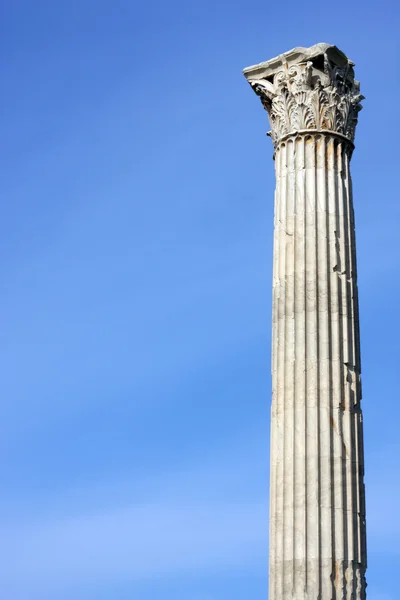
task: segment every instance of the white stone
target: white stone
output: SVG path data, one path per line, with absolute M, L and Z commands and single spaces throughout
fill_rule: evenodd
M 363 436 L 361 397 L 359 328 L 353 204 L 350 171 L 350 162 L 361 97 L 358 82 L 354 80 L 353 63 L 333 45 L 318 44 L 308 49 L 297 48 L 267 62 L 245 69 L 244 74 L 268 112 L 275 151 L 276 182 L 275 203 L 273 297 L 271 446 L 269 600 L 365 600 L 366 547 Z

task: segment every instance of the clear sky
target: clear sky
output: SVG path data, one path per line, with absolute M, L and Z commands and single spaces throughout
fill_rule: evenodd
M 352 167 L 356 212 L 362 342 L 369 561 L 369 600 L 397 600 L 400 557 L 399 376 L 400 234 L 398 77 L 400 10 L 395 0 L 322 3 L 241 1 L 80 0 L 2 1 L 1 100 L 1 394 L 0 594 L 3 600 L 267 600 L 271 280 L 274 175 L 267 116 L 240 72 L 244 67 L 268 59 L 295 46 L 326 42 L 337 44 L 355 63 L 365 100 L 360 118 Z

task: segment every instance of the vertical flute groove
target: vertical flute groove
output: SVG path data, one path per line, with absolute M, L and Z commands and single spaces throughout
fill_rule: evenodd
M 285 296 L 286 292 L 285 283 L 285 248 L 283 244 L 284 240 L 282 233 L 286 216 L 286 186 L 287 182 L 286 151 L 286 146 L 284 143 L 280 149 L 281 159 L 280 199 L 279 216 L 277 231 L 277 242 L 279 253 L 278 311 L 278 347 L 276 415 L 279 439 L 279 443 L 275 457 L 277 473 L 277 487 L 275 491 L 277 507 L 277 550 L 275 562 L 275 570 L 277 597 L 283 597 L 284 591 L 283 587 L 284 555 L 284 467 L 285 443 L 284 421 L 285 413 L 285 388 L 284 384 L 285 366 Z
M 277 296 L 278 292 L 279 272 L 279 248 L 277 238 L 280 204 L 281 164 L 281 152 L 277 152 L 275 165 L 276 169 L 276 182 L 274 216 L 274 245 L 273 284 L 272 351 L 272 355 L 271 360 L 272 368 L 273 392 L 271 410 L 271 423 L 275 423 L 271 430 L 270 455 L 271 459 L 270 482 L 270 545 L 277 548 L 277 529 L 275 516 L 277 515 L 276 500 L 276 490 L 278 489 L 276 460 L 275 453 L 275 448 L 279 447 L 278 426 L 276 417 L 277 395 L 277 369 L 279 342 L 278 319 L 278 300 Z M 275 574 L 277 569 L 272 565 L 272 561 L 276 561 L 275 557 L 271 557 L 269 576 L 269 597 L 277 597 L 276 580 Z
M 317 437 L 318 441 L 317 448 L 318 489 L 317 509 L 318 519 L 318 546 L 317 550 L 318 586 L 321 591 L 322 580 L 321 559 L 321 487 L 322 480 L 321 473 L 321 396 L 320 398 L 321 389 L 319 384 L 321 367 L 320 360 L 321 343 L 320 320 L 320 288 L 319 265 L 319 202 L 317 180 L 318 167 L 317 152 L 318 135 L 314 137 L 314 175 L 315 197 L 315 266 L 316 270 L 315 281 L 315 286 L 316 304 L 315 308 L 316 324 L 316 390 L 317 412 Z

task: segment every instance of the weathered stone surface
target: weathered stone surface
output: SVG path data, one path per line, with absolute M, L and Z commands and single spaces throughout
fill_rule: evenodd
M 361 409 L 360 352 L 354 221 L 350 167 L 354 135 L 361 98 L 358 82 L 354 80 L 353 63 L 333 45 L 319 44 L 309 49 L 297 48 L 273 60 L 245 69 L 245 76 L 269 113 L 275 150 L 276 181 L 274 239 L 272 365 L 273 392 L 271 420 L 270 600 L 365 600 L 366 557 L 363 430 Z

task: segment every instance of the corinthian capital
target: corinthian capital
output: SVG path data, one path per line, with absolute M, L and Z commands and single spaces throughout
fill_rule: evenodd
M 341 135 L 353 143 L 359 111 L 363 108 L 360 103 L 363 97 L 360 93 L 359 82 L 354 79 L 354 64 L 335 46 L 321 43 L 308 48 L 298 47 L 276 58 L 245 69 L 244 75 L 268 112 L 271 128 L 270 134 L 275 146 L 286 136 L 303 130 L 328 131 Z

